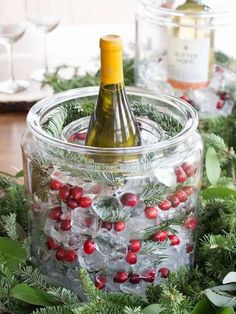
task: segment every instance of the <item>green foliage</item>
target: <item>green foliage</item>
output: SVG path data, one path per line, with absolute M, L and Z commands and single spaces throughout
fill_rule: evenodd
M 58 303 L 52 299 L 48 294 L 48 293 L 38 288 L 33 288 L 28 285 L 25 283 L 21 283 L 16 285 L 10 290 L 9 296 L 18 300 L 20 300 L 26 302 L 30 304 L 45 306 L 49 306 Z
M 56 92 L 65 91 L 69 89 L 98 85 L 99 83 L 99 76 L 100 74 L 98 70 L 96 74 L 87 73 L 84 75 L 80 75 L 76 73 L 70 80 L 61 79 L 59 75 L 58 74 L 61 69 L 65 67 L 63 65 L 62 67 L 58 67 L 55 73 L 46 76 L 44 80 L 43 85 L 50 85 L 53 89 Z M 134 85 L 134 60 L 130 58 L 125 58 L 123 62 L 125 83 L 127 86 Z
M 22 248 L 22 244 L 9 238 L 0 237 L 0 251 L 1 257 L 7 265 L 7 266 L 10 271 L 15 271 L 18 269 L 19 265 L 25 263 L 26 259 L 26 253 L 23 247 Z
M 205 160 L 206 167 L 206 174 L 209 181 L 212 185 L 216 185 L 220 177 L 221 170 L 218 155 L 213 147 L 209 147 L 206 153 L 206 162 Z

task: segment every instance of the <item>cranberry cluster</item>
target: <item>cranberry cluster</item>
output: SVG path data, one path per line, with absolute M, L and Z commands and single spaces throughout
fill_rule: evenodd
M 58 191 L 58 199 L 66 204 L 69 209 L 73 210 L 78 207 L 87 208 L 92 205 L 92 199 L 87 196 L 83 196 L 83 188 L 77 186 L 73 186 L 66 185 L 56 179 L 52 179 L 50 183 L 50 188 L 54 191 Z M 72 250 L 68 250 L 59 245 L 53 238 L 47 238 L 47 246 L 49 250 L 56 250 L 55 258 L 60 261 L 64 261 L 72 263 L 77 261 L 78 256 L 76 252 Z M 58 224 L 59 228 L 63 231 L 68 231 L 72 229 L 72 224 L 70 214 L 66 215 L 66 218 L 62 218 L 63 214 L 61 206 L 57 206 L 49 211 L 48 218 L 55 220 Z M 85 253 L 92 250 L 87 241 L 91 240 L 87 240 L 84 244 L 85 249 Z M 86 254 L 91 254 L 90 252 Z
M 226 100 L 227 102 L 230 98 L 230 94 L 226 91 L 220 91 L 216 94 L 220 97 L 219 98 L 216 104 L 216 108 L 218 109 L 222 109 L 224 107 Z M 184 94 L 180 96 L 181 99 L 187 102 L 194 107 L 195 107 L 195 104 L 193 100 L 188 96 Z
M 69 232 L 72 228 L 72 221 L 73 213 L 76 208 L 82 208 L 90 210 L 93 204 L 93 200 L 88 196 L 86 196 L 82 187 L 65 184 L 56 179 L 52 179 L 50 183 L 50 189 L 56 192 L 57 197 L 61 205 L 51 209 L 48 214 L 48 218 L 55 221 L 56 228 L 64 232 Z M 168 211 L 169 209 L 177 207 L 181 203 L 185 203 L 194 192 L 194 188 L 188 185 L 183 186 L 187 179 L 194 176 L 196 172 L 196 165 L 184 162 L 182 165 L 175 168 L 176 181 L 179 187 L 173 194 L 169 195 L 162 201 L 158 204 L 150 205 L 145 205 L 144 212 L 146 218 L 151 220 L 157 218 L 160 211 Z M 163 278 L 168 278 L 170 271 L 167 267 L 161 267 L 156 274 L 155 269 L 150 269 L 140 274 L 133 272 L 119 271 L 112 275 L 113 282 L 120 284 L 128 281 L 132 284 L 137 284 L 142 281 L 152 283 L 157 275 Z M 78 259 L 78 254 L 77 250 L 65 248 L 62 243 L 57 243 L 52 237 L 48 237 L 46 244 L 48 249 L 55 251 L 55 256 L 58 261 L 64 261 L 70 263 L 75 263 Z M 129 241 L 124 258 L 124 262 L 134 266 L 138 261 L 138 256 L 142 246 L 141 240 L 136 238 Z M 162 243 L 166 242 L 173 246 L 178 246 L 182 241 L 178 235 L 163 229 L 156 232 L 151 235 L 150 240 Z M 131 209 L 137 207 L 140 201 L 144 201 L 135 193 L 128 192 L 121 195 L 119 201 L 123 206 L 125 211 L 127 206 Z M 126 221 L 109 222 L 100 220 L 99 226 L 109 231 L 113 230 L 118 233 L 124 231 L 126 227 Z M 91 234 L 82 244 L 82 249 L 84 256 L 94 254 L 98 248 L 96 241 Z M 183 220 L 183 227 L 189 230 L 194 230 L 197 225 L 197 220 L 192 214 Z M 97 275 L 95 279 L 95 286 L 99 289 L 106 288 L 107 278 L 104 276 Z M 193 250 L 193 244 L 187 243 L 185 251 L 190 254 Z M 84 223 L 89 226 L 90 224 L 90 218 L 86 217 Z M 77 138 L 82 141 L 82 136 Z
M 155 269 L 151 269 L 146 271 L 142 274 L 133 273 L 129 273 L 125 271 L 118 271 L 113 278 L 113 282 L 121 284 L 122 283 L 124 283 L 128 281 L 132 284 L 137 284 L 141 282 L 141 280 L 142 280 L 149 283 L 153 283 L 156 277 L 156 271 Z M 95 280 L 95 286 L 99 289 L 104 289 L 106 285 L 107 280 L 106 277 L 101 276 L 97 276 Z M 170 271 L 168 268 L 163 268 L 158 269 L 158 274 L 159 274 L 161 278 L 168 278 Z
M 217 101 L 216 108 L 218 109 L 222 109 L 224 106 L 225 102 L 229 100 L 230 98 L 230 94 L 228 92 L 224 91 L 220 91 L 216 94 L 219 96 L 219 100 Z

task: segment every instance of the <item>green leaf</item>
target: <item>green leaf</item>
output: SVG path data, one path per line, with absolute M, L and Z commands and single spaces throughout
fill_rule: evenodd
M 228 198 L 234 196 L 235 198 L 236 194 L 236 190 L 232 189 L 222 186 L 218 186 L 214 187 L 210 187 L 206 189 L 203 190 L 201 194 L 203 198 L 203 199 L 208 200 L 217 198 L 221 198 L 223 199 Z
M 156 314 L 163 313 L 163 312 L 165 309 L 158 304 L 154 304 L 150 305 L 144 308 L 142 312 L 144 314 Z
M 15 178 L 19 178 L 24 176 L 24 173 L 22 169 L 21 171 L 17 172 L 15 176 Z
M 223 284 L 234 283 L 236 283 L 236 272 L 231 272 L 227 274 L 223 280 Z
M 229 307 L 222 309 L 218 311 L 217 310 L 217 314 L 234 314 L 235 313 L 232 307 Z
M 209 147 L 206 154 L 206 162 L 205 160 L 206 171 L 207 177 L 209 181 L 212 185 L 216 185 L 220 177 L 221 170 L 220 165 L 219 159 L 216 151 L 213 147 Z
M 25 262 L 27 257 L 26 252 L 26 250 L 22 247 L 21 243 L 15 240 L 13 240 L 9 238 L 0 237 L 0 253 L 2 256 L 5 263 L 6 261 L 7 266 L 10 271 L 15 271 L 18 269 L 19 265 L 20 264 Z
M 59 303 L 55 301 L 54 297 L 49 296 L 46 292 L 38 288 L 34 288 L 29 286 L 29 285 L 22 283 L 21 283 L 12 288 L 9 295 L 14 298 L 25 302 L 30 304 L 37 305 L 46 306 L 50 306 L 61 303 Z
M 227 294 L 220 294 L 220 291 L 214 291 L 210 289 L 206 289 L 205 293 L 209 300 L 215 305 L 219 307 L 225 307 L 236 306 L 236 300 L 234 296 Z
M 212 305 L 208 299 L 206 298 L 204 298 L 200 300 L 196 305 L 191 313 L 192 314 L 211 314 L 215 313 L 214 309 L 213 309 Z

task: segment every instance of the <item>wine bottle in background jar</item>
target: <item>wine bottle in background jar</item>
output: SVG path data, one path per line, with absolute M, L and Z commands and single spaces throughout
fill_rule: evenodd
M 89 125 L 85 143 L 89 146 L 111 148 L 139 146 L 141 143 L 141 139 L 138 125 L 127 98 L 124 83 L 122 55 L 122 42 L 120 37 L 116 35 L 108 35 L 100 38 L 101 58 L 101 67 L 100 88 L 96 106 L 91 118 Z M 114 156 L 108 161 L 118 160 Z M 110 159 L 107 157 L 106 162 Z
M 174 88 L 181 89 L 194 89 L 207 87 L 212 74 L 214 61 L 214 32 L 211 28 L 204 25 L 206 19 L 201 18 L 200 14 L 202 13 L 213 12 L 211 8 L 204 4 L 202 0 L 186 0 L 186 2 L 175 9 L 181 11 L 185 14 L 174 18 L 174 24 L 169 33 L 167 54 L 168 60 L 168 81 Z M 212 21 L 209 17 L 209 26 L 211 25 Z

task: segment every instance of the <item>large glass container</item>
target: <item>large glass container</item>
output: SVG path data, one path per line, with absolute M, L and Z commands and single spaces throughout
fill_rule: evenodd
M 138 85 L 159 92 L 179 96 L 186 100 L 199 111 L 200 117 L 219 116 L 225 116 L 231 113 L 232 109 L 236 102 L 236 91 L 235 87 L 236 75 L 236 44 L 232 37 L 236 29 L 236 2 L 232 0 L 225 1 L 221 0 L 139 0 L 139 9 L 136 16 L 136 77 Z
M 157 283 L 168 277 L 169 273 L 184 265 L 189 268 L 193 261 L 201 176 L 202 154 L 202 140 L 197 131 L 198 121 L 197 112 L 185 102 L 170 96 L 160 96 L 135 88 L 127 88 L 127 95 L 137 117 L 142 137 L 141 147 L 121 148 L 100 148 L 84 146 L 84 142 L 90 114 L 95 104 L 98 91 L 97 87 L 89 87 L 60 93 L 37 103 L 30 111 L 27 118 L 28 128 L 22 137 L 25 183 L 33 205 L 29 214 L 31 225 L 32 249 L 33 261 L 42 266 L 45 272 L 59 282 L 74 289 L 78 289 L 78 285 L 74 279 L 76 267 L 81 266 L 87 269 L 98 288 L 116 291 L 143 291 L 153 282 Z

